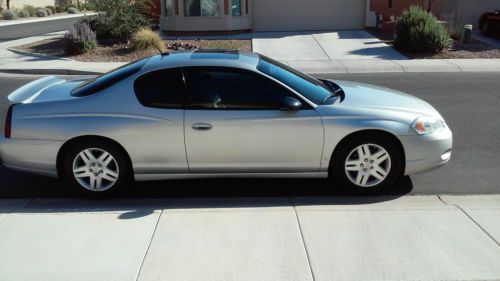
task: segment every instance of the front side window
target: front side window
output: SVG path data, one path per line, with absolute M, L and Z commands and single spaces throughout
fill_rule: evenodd
M 195 17 L 200 16 L 215 17 L 219 16 L 219 0 L 184 0 L 184 15 L 187 17 Z
M 241 16 L 241 0 L 232 0 L 232 16 Z
M 184 69 L 187 86 L 186 106 L 191 108 L 200 109 L 245 110 L 280 110 L 283 99 L 287 96 L 294 96 L 289 90 L 269 79 L 255 73 L 249 71 L 231 68 L 215 67 L 193 67 Z
M 333 94 L 324 83 L 279 62 L 264 56 L 260 54 L 260 60 L 258 66 L 258 70 L 274 78 L 301 94 L 311 101 L 317 104 L 322 104 Z
M 177 69 L 166 69 L 147 73 L 136 79 L 134 86 L 135 93 L 140 103 L 146 107 L 163 108 L 182 108 L 185 90 L 181 70 Z

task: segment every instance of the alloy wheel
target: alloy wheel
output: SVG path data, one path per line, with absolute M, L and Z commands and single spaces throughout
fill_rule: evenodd
M 345 172 L 349 180 L 354 184 L 361 187 L 372 187 L 378 185 L 386 179 L 391 169 L 391 159 L 389 153 L 381 146 L 374 144 L 362 144 L 352 150 L 347 157 L 345 163 Z
M 119 167 L 115 159 L 112 154 L 102 149 L 96 148 L 88 148 L 77 154 L 73 162 L 73 174 L 76 180 L 81 186 L 90 191 L 99 192 L 105 191 L 111 188 L 117 181 L 119 177 Z

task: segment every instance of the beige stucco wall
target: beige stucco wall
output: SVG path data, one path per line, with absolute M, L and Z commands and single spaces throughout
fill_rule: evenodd
M 483 13 L 497 9 L 500 9 L 500 0 L 435 0 L 434 11 L 441 19 L 446 21 L 450 21 L 454 19 L 458 19 L 462 24 L 471 24 L 475 27 L 477 27 L 479 18 Z
M 254 0 L 253 15 L 253 29 L 257 31 L 323 30 L 359 29 L 364 27 L 365 20 L 366 0 Z
M 11 8 L 21 8 L 25 5 L 31 5 L 35 7 L 44 7 L 50 5 L 55 5 L 55 0 L 11 0 L 11 2 L 10 4 Z

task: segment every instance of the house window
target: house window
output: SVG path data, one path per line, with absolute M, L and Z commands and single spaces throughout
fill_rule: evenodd
M 165 13 L 166 17 L 169 17 L 173 16 L 173 7 L 172 0 L 165 0 Z
M 232 16 L 240 16 L 242 15 L 241 10 L 241 0 L 232 0 Z
M 393 7 L 393 0 L 388 0 L 388 7 L 391 8 Z
M 219 0 L 184 0 L 184 15 L 187 17 L 195 17 L 200 16 L 215 17 L 219 16 Z

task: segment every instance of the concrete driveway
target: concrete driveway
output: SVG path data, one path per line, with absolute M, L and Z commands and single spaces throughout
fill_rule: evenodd
M 278 60 L 287 62 L 292 61 L 319 61 L 342 60 L 364 60 L 368 59 L 379 60 L 405 60 L 407 58 L 367 32 L 363 30 L 355 30 L 353 31 L 319 32 L 270 32 L 254 33 L 252 42 L 253 44 L 253 50 Z

